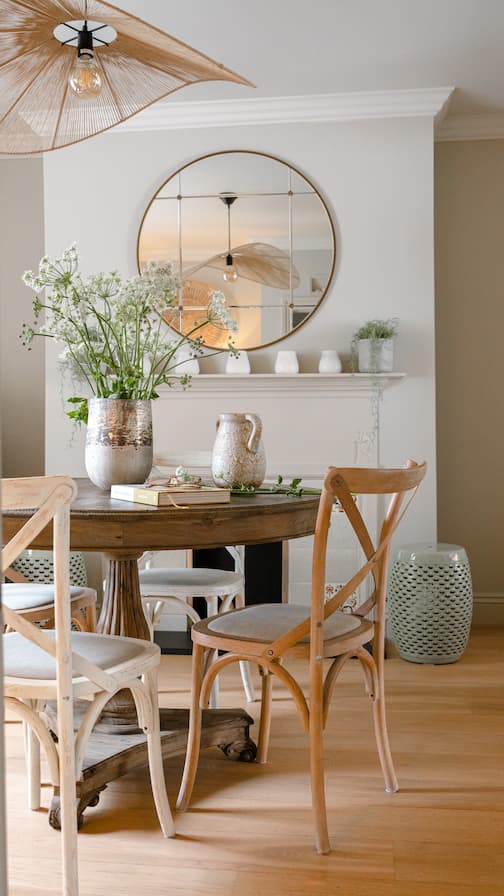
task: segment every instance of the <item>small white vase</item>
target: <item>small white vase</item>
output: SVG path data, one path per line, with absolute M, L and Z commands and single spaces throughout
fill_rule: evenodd
M 251 367 L 247 351 L 240 350 L 239 354 L 237 357 L 232 354 L 228 354 L 225 370 L 226 374 L 251 374 Z
M 198 359 L 192 355 L 192 351 L 189 346 L 182 346 L 176 353 L 176 357 L 177 365 L 174 370 L 175 375 L 198 375 L 200 372 L 200 368 Z
M 277 355 L 275 365 L 275 373 L 280 374 L 297 374 L 299 371 L 299 365 L 296 352 L 292 350 L 283 350 L 277 352 Z
M 321 353 L 318 369 L 320 373 L 340 373 L 342 369 L 342 364 L 338 354 L 335 350 L 322 350 Z
M 358 362 L 359 372 L 369 372 L 373 373 L 390 372 L 393 370 L 393 338 L 388 339 L 362 339 L 358 341 Z

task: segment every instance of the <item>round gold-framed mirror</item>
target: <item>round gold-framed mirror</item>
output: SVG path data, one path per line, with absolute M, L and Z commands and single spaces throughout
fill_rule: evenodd
M 270 345 L 284 338 L 304 324 L 318 308 L 330 285 L 335 268 L 336 246 L 334 226 L 326 203 L 312 183 L 292 165 L 274 156 L 247 150 L 226 150 L 205 155 L 190 162 L 171 174 L 152 198 L 143 216 L 137 242 L 137 260 L 140 271 L 148 261 L 170 261 L 181 282 L 177 312 L 168 322 L 179 333 L 188 333 L 207 306 L 213 291 L 222 290 L 231 314 L 239 326 L 233 340 L 238 349 L 250 350 Z M 203 344 L 210 348 L 226 348 L 230 333 L 209 324 L 200 331 Z

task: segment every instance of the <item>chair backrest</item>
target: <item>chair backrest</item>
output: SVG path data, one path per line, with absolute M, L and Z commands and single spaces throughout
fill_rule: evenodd
M 330 467 L 325 475 L 317 517 L 312 559 L 312 587 L 310 616 L 272 645 L 273 654 L 281 654 L 288 646 L 293 646 L 310 632 L 312 651 L 320 652 L 323 638 L 323 622 L 344 604 L 369 574 L 373 575 L 374 587 L 369 598 L 355 611 L 357 615 L 365 616 L 374 610 L 374 618 L 379 628 L 379 639 L 383 640 L 388 563 L 392 537 L 426 473 L 426 463 L 407 462 L 407 467 L 396 469 L 344 468 Z M 335 500 L 339 502 L 355 533 L 365 556 L 365 563 L 331 599 L 325 601 L 325 580 L 328 537 Z M 390 495 L 390 502 L 382 524 L 377 545 L 374 545 L 355 499 L 359 495 Z M 404 504 L 405 497 L 409 493 L 409 500 Z
M 105 690 L 114 690 L 115 683 L 112 677 L 103 672 L 100 668 L 71 650 L 71 625 L 69 559 L 70 505 L 77 493 L 77 487 L 72 479 L 61 476 L 2 479 L 1 488 L 2 511 L 31 511 L 28 520 L 2 549 L 2 575 L 6 574 L 14 561 L 52 521 L 53 525 L 55 635 L 54 639 L 10 608 L 4 605 L 2 609 L 4 623 L 21 634 L 56 659 L 58 671 L 67 669 L 69 676 L 67 684 L 71 688 L 72 670 L 86 677 Z

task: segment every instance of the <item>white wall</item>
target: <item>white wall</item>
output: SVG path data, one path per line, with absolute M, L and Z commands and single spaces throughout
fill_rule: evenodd
M 21 276 L 26 269 L 36 267 L 43 252 L 44 244 L 43 191 L 43 169 L 41 159 L 22 159 L 0 158 L 0 323 L 2 446 L 2 468 L 4 476 L 36 475 L 44 472 L 44 410 L 45 402 L 43 341 L 36 342 L 30 352 L 23 346 L 20 339 L 22 323 L 32 323 L 32 301 L 34 294 L 22 283 Z
M 339 123 L 276 125 L 146 133 L 110 133 L 44 158 L 46 194 L 52 198 L 46 206 L 46 241 L 48 253 L 57 253 L 76 239 L 86 272 L 117 268 L 126 275 L 135 273 L 136 239 L 142 215 L 153 193 L 171 172 L 193 158 L 215 150 L 235 148 L 263 151 L 285 159 L 306 174 L 323 194 L 334 218 L 337 237 L 337 261 L 334 282 L 319 311 L 300 331 L 280 344 L 298 351 L 303 371 L 316 371 L 320 349 L 333 347 L 347 356 L 352 333 L 365 318 L 399 316 L 401 323 L 396 368 L 408 371 L 407 380 L 387 392 L 383 404 L 382 464 L 402 464 L 408 456 L 429 461 L 429 474 L 416 501 L 416 505 L 402 531 L 403 540 L 430 540 L 436 536 L 433 237 L 433 147 L 432 120 L 427 118 Z M 48 470 L 83 475 L 83 433 L 73 438 L 62 412 L 59 379 L 53 356 L 47 358 L 47 411 L 46 444 Z M 254 372 L 271 372 L 278 346 L 251 353 Z M 223 369 L 223 358 L 207 361 L 206 371 Z M 170 451 L 177 452 L 177 421 L 173 422 Z M 173 406 L 191 410 L 191 392 Z M 324 439 L 324 420 L 320 418 L 314 440 Z M 274 444 L 276 433 L 267 432 L 267 441 Z M 159 431 L 158 410 L 154 406 L 155 427 Z

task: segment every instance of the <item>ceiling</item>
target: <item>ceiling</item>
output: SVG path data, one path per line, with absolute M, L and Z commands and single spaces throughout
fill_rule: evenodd
M 256 89 L 223 82 L 195 85 L 173 95 L 171 102 L 195 100 L 282 96 L 454 86 L 456 90 L 450 105 L 450 116 L 504 111 L 504 0 L 312 0 L 295 4 L 290 0 L 193 0 L 177 3 L 164 0 L 116 0 L 118 5 L 203 52 L 254 82 Z

